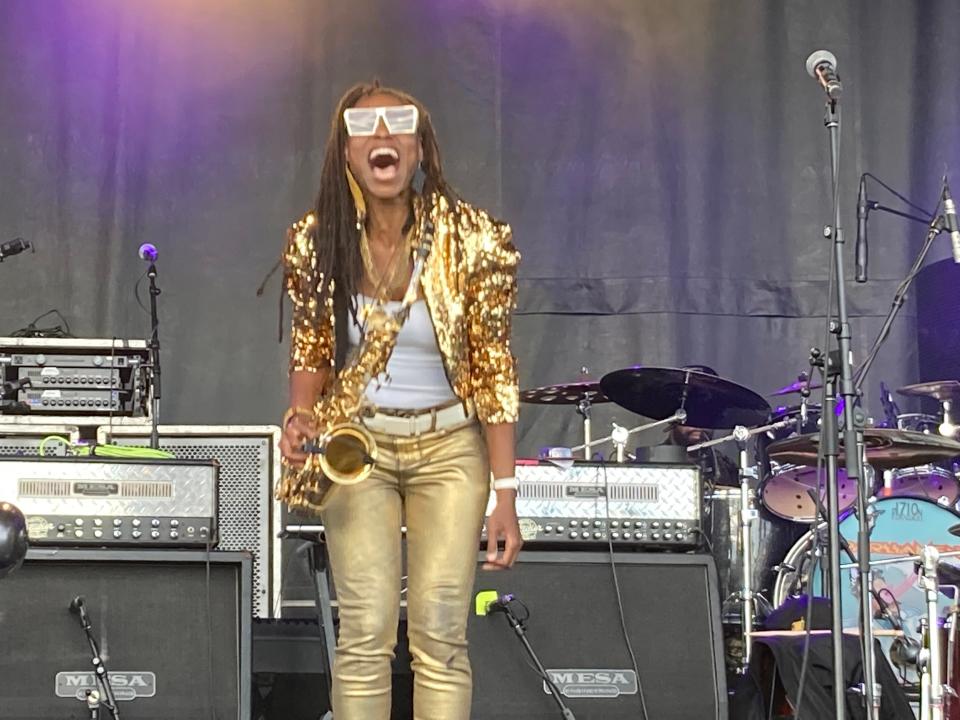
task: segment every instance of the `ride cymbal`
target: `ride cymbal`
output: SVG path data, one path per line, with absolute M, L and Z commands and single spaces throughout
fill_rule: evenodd
M 866 460 L 874 469 L 880 470 L 912 467 L 960 456 L 960 442 L 937 435 L 886 428 L 865 428 L 864 433 Z M 767 449 L 768 458 L 777 462 L 811 466 L 818 465 L 819 432 L 772 442 Z
M 901 395 L 910 396 L 930 397 L 942 402 L 945 401 L 955 401 L 960 400 L 960 381 L 956 380 L 946 380 L 942 381 L 934 381 L 909 385 L 900 388 L 896 391 Z

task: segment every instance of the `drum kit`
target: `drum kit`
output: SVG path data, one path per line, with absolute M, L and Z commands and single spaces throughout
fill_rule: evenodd
M 751 634 L 762 627 L 765 616 L 793 596 L 804 594 L 824 595 L 827 584 L 815 560 L 824 548 L 826 475 L 819 446 L 820 406 L 807 401 L 818 385 L 802 374 L 798 381 L 772 392 L 770 398 L 800 397 L 799 404 L 774 409 L 760 394 L 721 377 L 694 369 L 637 366 L 609 373 L 601 379 L 540 387 L 520 392 L 523 403 L 575 406 L 583 421 L 583 444 L 571 449 L 589 460 L 599 445 L 613 443 L 618 461 L 626 461 L 629 436 L 656 427 L 730 432 L 720 437 L 672 432 L 671 437 L 696 438 L 696 444 L 683 443 L 693 464 L 722 444 L 737 448 L 737 486 L 722 486 L 718 477 L 704 476 L 704 536 L 717 564 L 726 627 L 736 627 L 727 656 L 741 672 L 750 661 Z M 921 677 L 916 668 L 902 662 L 903 635 L 913 647 L 920 647 L 922 632 L 930 634 L 929 593 L 919 561 L 927 546 L 944 558 L 960 551 L 960 471 L 960 432 L 952 414 L 960 397 L 960 381 L 949 380 L 906 386 L 897 391 L 900 395 L 937 400 L 940 411 L 933 415 L 902 414 L 887 396 L 883 426 L 864 428 L 863 458 L 872 495 L 868 501 L 874 512 L 870 546 L 876 602 L 876 625 L 898 631 L 880 639 L 887 655 L 900 664 L 902 682 L 909 687 Z M 615 425 L 610 436 L 593 440 L 591 432 L 591 406 L 608 401 L 652 420 L 631 430 Z M 841 470 L 837 480 L 840 532 L 852 554 L 856 553 L 858 518 L 855 511 L 857 490 Z M 842 565 L 841 588 L 844 628 L 857 628 L 859 587 L 854 563 Z M 957 601 L 940 594 L 936 601 L 940 619 L 957 614 Z M 954 567 L 941 563 L 940 579 Z

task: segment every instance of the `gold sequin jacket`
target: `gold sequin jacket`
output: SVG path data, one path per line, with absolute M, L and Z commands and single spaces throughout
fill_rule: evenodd
M 519 398 L 516 363 L 510 344 L 512 312 L 516 303 L 516 272 L 520 256 L 513 244 L 509 226 L 492 218 L 488 213 L 459 200 L 455 208 L 440 194 L 428 202 L 416 195 L 414 205 L 416 228 L 426 207 L 435 230 L 433 247 L 421 276 L 421 284 L 451 387 L 461 400 L 474 402 L 479 419 L 486 423 L 508 423 L 517 421 Z M 328 279 L 316 268 L 314 215 L 309 213 L 292 225 L 284 253 L 286 290 L 293 303 L 290 371 L 314 371 L 334 366 L 336 338 L 332 279 Z M 321 300 L 320 290 L 326 284 L 327 291 Z

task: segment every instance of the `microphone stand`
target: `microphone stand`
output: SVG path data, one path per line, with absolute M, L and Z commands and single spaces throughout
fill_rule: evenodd
M 857 559 L 860 596 L 860 635 L 864 672 L 862 690 L 865 700 L 868 719 L 876 718 L 879 711 L 880 699 L 880 688 L 876 681 L 876 669 L 871 616 L 872 566 L 870 560 L 870 536 L 874 522 L 874 510 L 868 499 L 870 490 L 864 473 L 858 471 L 857 515 L 859 519 L 858 526 L 858 555 Z M 844 413 L 846 438 L 845 447 L 850 449 L 851 421 L 854 410 L 853 404 L 862 396 L 862 386 L 905 301 L 909 289 L 923 264 L 935 238 L 943 231 L 945 225 L 943 216 L 937 216 L 930 220 L 924 219 L 868 201 L 868 207 L 928 224 L 928 231 L 923 245 L 909 272 L 898 288 L 883 325 L 865 359 L 857 369 L 854 376 L 855 383 L 851 397 L 844 393 Z M 862 429 L 856 428 L 857 450 L 854 462 L 862 468 Z M 841 358 L 849 357 L 849 342 L 845 353 L 841 343 Z M 848 475 L 851 467 L 851 453 L 847 451 Z M 842 362 L 842 369 L 848 369 L 849 362 Z M 842 274 L 837 287 L 843 289 Z M 830 475 L 831 488 L 835 481 Z M 834 415 L 830 412 L 831 422 Z
M 152 397 L 150 448 L 159 449 L 159 438 L 158 429 L 160 410 L 161 388 L 161 368 L 159 334 L 159 320 L 157 308 L 157 297 L 161 292 L 156 283 L 157 271 L 155 262 L 151 262 L 147 272 L 150 284 L 151 338 L 149 344 L 151 358 L 153 382 Z
M 82 599 L 78 597 L 71 602 L 70 609 L 79 616 L 79 620 L 91 650 L 95 679 L 100 691 L 98 697 L 92 692 L 88 693 L 86 702 L 91 711 L 91 717 L 95 720 L 99 717 L 99 705 L 101 704 L 109 710 L 115 720 L 121 720 L 116 699 L 111 685 L 108 672 L 101 656 L 99 648 L 92 631 L 92 626 L 86 611 L 86 606 Z
M 857 395 L 860 394 L 864 381 L 884 342 L 887 338 L 893 324 L 906 299 L 908 291 L 920 270 L 927 256 L 936 237 L 943 231 L 945 226 L 943 216 L 939 215 L 931 219 L 924 219 L 904 213 L 886 208 L 878 205 L 876 209 L 880 209 L 927 224 L 928 228 L 925 240 L 910 270 L 898 288 L 882 327 L 865 359 L 855 373 Z
M 524 623 L 514 612 L 508 603 L 504 603 L 499 609 L 503 612 L 509 624 L 521 642 L 527 654 L 533 662 L 537 670 L 542 677 L 549 691 L 561 711 L 561 717 L 565 720 L 576 720 L 574 714 L 565 704 L 560 693 L 533 649 L 526 635 L 526 629 Z
M 831 324 L 830 331 L 837 337 L 838 353 L 828 353 L 824 373 L 824 402 L 819 445 L 827 466 L 827 510 L 830 580 L 833 676 L 835 717 L 839 720 L 846 718 L 843 654 L 843 629 L 839 573 L 840 555 L 838 508 L 838 465 L 840 438 L 835 413 L 838 396 L 837 383 L 839 378 L 840 394 L 843 398 L 845 463 L 848 477 L 858 486 L 858 511 L 865 513 L 860 516 L 859 555 L 861 567 L 861 616 L 865 607 L 870 611 L 869 523 L 865 522 L 868 492 L 862 486 L 863 476 L 861 461 L 862 431 L 856 427 L 854 409 L 855 393 L 851 363 L 851 333 L 847 308 L 844 265 L 844 239 L 840 223 L 839 184 L 839 148 L 841 115 L 838 100 L 830 97 L 826 102 L 823 122 L 828 131 L 830 144 L 832 203 L 832 225 L 827 231 L 833 242 L 833 269 L 836 279 L 837 321 Z M 872 643 L 863 643 L 864 680 L 862 688 L 868 720 L 876 720 L 880 693 L 876 685 Z

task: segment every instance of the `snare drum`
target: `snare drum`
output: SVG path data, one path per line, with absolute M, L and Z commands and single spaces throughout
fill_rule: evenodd
M 960 496 L 960 488 L 956 474 L 944 468 L 934 465 L 925 465 L 917 467 L 886 471 L 884 475 L 884 483 L 877 493 L 879 497 L 921 498 L 946 507 L 955 507 Z
M 870 550 L 872 560 L 887 558 L 906 557 L 902 562 L 880 565 L 873 568 L 874 586 L 882 595 L 894 613 L 899 613 L 905 633 L 920 642 L 919 621 L 927 616 L 924 594 L 918 587 L 913 556 L 918 555 L 924 545 L 933 544 L 942 552 L 960 551 L 960 539 L 950 533 L 948 529 L 960 520 L 960 514 L 923 499 L 891 498 L 876 501 L 876 522 L 871 535 Z M 781 564 L 775 585 L 773 600 L 777 607 L 789 597 L 804 593 L 811 584 L 814 595 L 823 595 L 822 572 L 816 572 L 811 580 L 811 562 L 812 532 L 807 532 L 790 550 Z M 843 569 L 840 576 L 842 616 L 844 628 L 856 628 L 858 624 L 859 602 L 859 586 L 855 569 Z M 858 525 L 857 515 L 849 514 L 840 524 L 840 532 L 856 553 Z M 942 616 L 952 601 L 943 594 L 939 600 Z M 893 629 L 893 623 L 885 617 L 876 621 L 879 627 Z M 890 638 L 881 638 L 881 644 L 889 654 Z M 944 558 L 942 562 L 960 563 L 959 558 Z M 852 562 L 842 553 L 842 564 Z M 879 615 L 879 608 L 874 600 L 875 615 Z
M 902 413 L 897 416 L 897 428 L 901 430 L 928 433 L 937 433 L 940 425 L 942 421 L 940 416 L 933 415 L 926 413 Z

